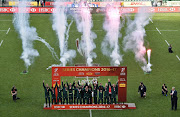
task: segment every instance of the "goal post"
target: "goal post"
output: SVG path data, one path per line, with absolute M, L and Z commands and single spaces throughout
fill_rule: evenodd
M 52 67 L 52 86 L 54 87 L 57 81 L 58 85 L 62 84 L 61 83 L 61 77 L 65 76 L 88 77 L 106 76 L 118 76 L 118 102 L 126 102 L 127 100 L 127 67 L 125 66 L 118 67 L 110 66 L 69 66 L 65 67 Z

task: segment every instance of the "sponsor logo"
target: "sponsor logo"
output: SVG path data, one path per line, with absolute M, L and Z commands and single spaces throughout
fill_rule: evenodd
M 84 72 L 79 72 L 78 75 L 84 75 Z
M 124 78 L 120 78 L 120 81 L 126 81 L 126 79 Z
M 87 75 L 93 75 L 93 73 L 89 72 L 87 73 L 85 74 Z
M 131 2 L 131 5 L 147 5 L 143 2 Z
M 125 104 L 124 106 L 123 104 L 122 108 L 126 108 Z
M 126 87 L 126 84 L 119 84 L 119 87 Z
M 100 72 L 95 72 L 95 75 L 100 75 Z
M 175 8 L 171 8 L 168 10 L 172 11 L 175 11 Z
M 56 72 L 58 72 L 58 68 L 56 68 L 55 67 L 53 76 L 59 76 L 59 73 Z

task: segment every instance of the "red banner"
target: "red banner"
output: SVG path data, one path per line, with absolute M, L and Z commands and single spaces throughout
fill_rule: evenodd
M 68 105 L 52 105 L 52 108 L 50 109 L 57 110 L 79 110 L 77 109 L 82 110 L 86 110 L 93 109 L 91 110 L 95 109 L 104 110 L 109 110 L 107 109 L 111 110 L 114 109 L 112 110 L 125 109 L 129 109 L 127 104 L 79 104 L 81 105 L 75 104 L 71 105 L 67 104 Z
M 118 102 L 126 102 L 127 96 L 127 67 L 111 67 L 113 66 L 108 67 L 104 67 L 96 66 L 98 67 L 79 66 L 75 66 L 69 67 L 69 66 L 67 67 L 52 67 L 52 84 L 54 87 L 57 81 L 58 84 L 62 83 L 60 81 L 62 76 L 92 76 L 90 77 L 97 76 L 117 76 L 118 78 Z
M 21 13 L 54 13 L 52 12 L 56 9 L 55 8 L 51 7 L 29 7 L 25 9 L 26 8 L 22 8 L 18 9 L 17 7 L 0 7 L 0 13 L 18 13 L 19 9 Z M 143 11 L 154 13 L 171 13 L 180 12 L 180 7 L 148 7 L 143 9 L 145 10 Z M 131 7 L 123 8 L 125 7 L 120 7 L 120 12 L 125 13 L 137 13 L 139 11 L 140 7 Z M 105 9 L 99 8 L 92 8 L 92 13 L 100 13 L 105 12 Z M 73 12 L 74 11 L 78 9 L 76 8 L 69 8 L 69 10 Z

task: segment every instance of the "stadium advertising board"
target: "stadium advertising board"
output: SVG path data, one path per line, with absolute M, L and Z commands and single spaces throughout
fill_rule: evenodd
M 136 7 L 149 6 L 149 7 L 152 6 L 151 1 L 139 1 L 135 2 L 124 2 L 124 7 Z
M 86 110 L 93 109 L 106 110 L 111 109 L 109 110 L 114 109 L 112 110 L 116 109 L 114 110 L 118 109 L 116 110 L 121 109 L 128 109 L 128 105 L 126 104 L 97 104 L 99 105 L 95 104 L 90 104 L 86 105 L 88 104 L 84 104 L 78 105 L 79 104 L 76 104 L 72 105 L 52 105 L 52 109 L 55 110 L 76 110 L 80 109 L 84 110 L 88 109 Z
M 22 11 L 20 12 L 29 13 L 53 13 L 54 10 L 55 12 L 55 8 L 51 7 L 29 7 L 25 9 L 26 8 L 22 8 L 18 9 L 17 7 L 0 7 L 0 13 L 17 13 L 19 9 L 20 10 Z M 144 8 L 144 11 L 148 12 L 157 13 L 171 13 L 180 12 L 180 7 L 146 7 L 148 8 Z M 139 11 L 140 7 L 125 7 L 127 8 L 122 7 L 120 8 L 119 8 L 121 13 L 137 13 Z M 93 13 L 103 13 L 105 12 L 105 8 L 90 8 L 92 14 Z M 71 12 L 78 12 L 78 8 L 68 8 L 68 11 Z
M 19 2 L 11 1 L 9 1 L 9 6 L 18 6 Z M 37 2 L 36 1 L 34 2 L 26 2 L 26 5 L 29 6 L 37 6 Z
M 167 6 L 180 6 L 180 1 L 167 1 Z

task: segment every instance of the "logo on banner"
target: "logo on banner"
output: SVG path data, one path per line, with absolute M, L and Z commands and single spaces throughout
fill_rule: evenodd
M 53 76 L 59 76 L 59 73 L 56 72 L 58 72 L 58 68 L 56 68 L 55 67 Z
M 100 75 L 100 72 L 95 72 L 95 75 Z
M 93 75 L 93 73 L 89 72 L 87 73 L 85 74 L 87 75 Z
M 126 87 L 126 84 L 119 84 L 119 87 Z
M 84 72 L 79 72 L 78 75 L 84 75 Z
M 125 104 L 124 106 L 123 104 L 122 108 L 126 108 Z
M 172 11 L 175 11 L 175 8 L 171 8 L 168 10 Z
M 126 75 L 125 70 L 125 68 L 121 68 L 120 76 L 121 75 Z
M 120 81 L 126 81 L 126 79 L 124 78 L 120 78 Z

